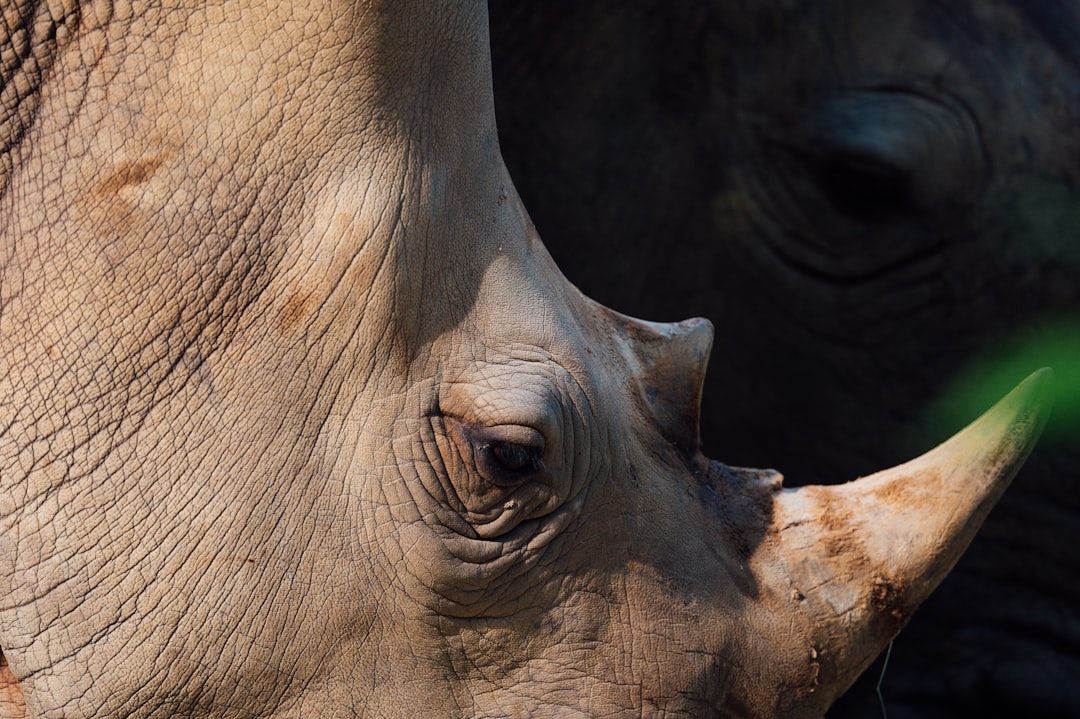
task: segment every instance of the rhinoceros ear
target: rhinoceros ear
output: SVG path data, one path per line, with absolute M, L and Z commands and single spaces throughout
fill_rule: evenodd
M 706 319 L 695 318 L 676 323 L 653 323 L 611 313 L 641 397 L 666 439 L 685 451 L 695 451 L 700 445 L 699 426 L 701 395 L 713 339 L 713 327 Z

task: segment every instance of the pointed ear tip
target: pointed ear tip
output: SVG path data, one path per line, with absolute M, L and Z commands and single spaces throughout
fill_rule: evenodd
M 689 329 L 710 333 L 711 335 L 714 331 L 714 326 L 712 322 L 706 318 L 702 317 L 693 317 L 677 323 Z
M 715 336 L 715 330 L 711 321 L 700 317 L 695 317 L 678 323 L 684 327 L 695 352 L 702 356 L 703 362 L 711 352 Z
M 701 317 L 695 317 L 675 322 L 642 322 L 654 329 L 658 338 L 667 341 L 677 337 L 692 339 L 699 342 L 704 341 L 711 344 L 714 334 L 714 327 L 711 321 Z
M 633 345 L 639 357 L 648 364 L 659 358 L 670 358 L 674 356 L 682 356 L 696 363 L 702 364 L 706 363 L 711 352 L 715 333 L 713 324 L 707 319 L 696 317 L 676 322 L 656 322 L 638 319 L 604 308 L 605 312 L 614 319 L 616 331 Z

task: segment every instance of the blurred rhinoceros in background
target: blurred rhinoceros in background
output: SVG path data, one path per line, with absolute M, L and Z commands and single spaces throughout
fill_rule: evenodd
M 958 570 L 894 647 L 884 685 L 889 718 L 1080 716 L 1080 459 L 1080 5 L 1054 2 L 726 2 L 582 0 L 526 3 L 492 0 L 496 108 L 507 165 L 556 261 L 585 293 L 633 314 L 668 316 L 703 313 L 715 323 L 718 336 L 702 411 L 705 448 L 731 462 L 776 466 L 797 481 L 831 482 L 889 464 L 936 441 L 980 400 L 1042 363 L 1056 366 L 1061 391 L 1048 437 Z M 854 697 L 830 716 L 880 716 L 873 670 Z
M 21 2 L 6 4 L 0 32 L 0 132 L 0 399 L 0 712 L 9 717 L 702 717 L 819 717 L 895 634 L 956 560 L 1030 448 L 1046 417 L 1048 372 L 1037 373 L 968 429 L 918 460 L 843 486 L 784 489 L 774 471 L 735 469 L 706 459 L 699 450 L 698 407 L 713 331 L 703 319 L 663 325 L 628 318 L 588 299 L 561 276 L 530 223 L 499 154 L 491 87 L 486 6 L 475 1 L 93 3 Z M 722 355 L 738 351 L 735 336 L 721 338 Z

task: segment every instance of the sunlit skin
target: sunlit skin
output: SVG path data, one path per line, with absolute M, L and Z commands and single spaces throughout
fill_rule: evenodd
M 96 7 L 66 14 L 24 3 L 34 62 L 51 70 L 38 79 L 29 63 L 3 65 L 17 91 L 0 127 L 13 126 L 0 217 L 0 648 L 28 717 L 499 717 L 819 717 L 891 639 L 956 562 L 1030 450 L 1047 416 L 1050 372 L 1037 372 L 960 434 L 919 458 L 841 487 L 784 488 L 778 473 L 720 465 L 700 453 L 698 412 L 714 331 L 705 319 L 656 324 L 622 315 L 586 297 L 562 276 L 533 227 L 501 159 L 495 125 L 485 3 L 418 0 L 290 4 L 240 1 L 166 8 Z M 9 33 L 0 47 L 20 49 L 23 36 Z

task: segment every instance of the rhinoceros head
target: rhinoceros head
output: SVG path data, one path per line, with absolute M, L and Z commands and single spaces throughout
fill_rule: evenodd
M 589 300 L 562 278 L 529 222 L 499 156 L 491 94 L 483 3 L 394 1 L 347 5 L 234 3 L 167 9 L 95 6 L 64 14 L 23 2 L 25 34 L 0 37 L 33 57 L 12 71 L 1 128 L 14 128 L 3 168 L 0 388 L 0 646 L 33 716 L 455 716 L 817 716 L 864 669 L 955 561 L 1039 431 L 1045 378 L 1034 378 L 956 439 L 915 462 L 848 485 L 785 490 L 775 472 L 732 468 L 705 459 L 698 446 L 697 410 L 713 329 L 703 320 L 659 325 L 624 317 Z

